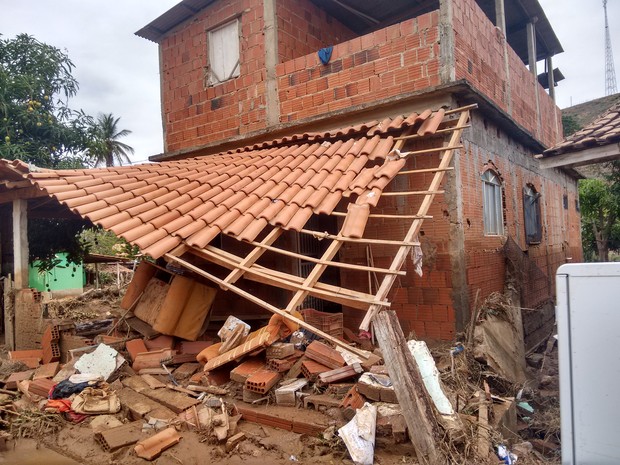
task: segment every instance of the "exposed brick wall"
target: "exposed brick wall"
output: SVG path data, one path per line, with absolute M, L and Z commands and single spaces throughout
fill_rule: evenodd
M 453 4 L 453 25 L 455 37 L 455 71 L 456 79 L 466 79 L 495 103 L 501 109 L 511 114 L 514 120 L 547 146 L 551 146 L 562 139 L 561 124 L 556 123 L 561 118 L 559 110 L 547 93 L 536 81 L 519 56 L 508 45 L 508 76 L 506 70 L 504 52 L 505 36 L 488 18 L 474 0 L 455 0 Z M 543 130 L 539 132 L 536 99 L 536 91 L 539 95 L 540 116 Z
M 265 73 L 263 39 L 263 10 L 262 3 L 255 1 L 230 0 L 226 2 L 216 2 L 198 13 L 194 19 L 184 23 L 160 42 L 161 58 L 163 112 L 165 131 L 165 147 L 168 152 L 188 148 L 265 128 Z M 207 30 L 221 24 L 239 14 L 241 26 L 240 55 L 240 76 L 215 86 L 205 87 L 205 68 L 207 64 Z
M 437 195 L 428 213 L 434 218 L 423 223 L 420 239 L 424 255 L 423 276 L 419 276 L 415 273 L 412 259 L 408 257 L 402 269 L 407 272 L 407 276 L 399 276 L 388 298 L 392 303 L 391 308 L 397 312 L 405 334 L 412 331 L 420 338 L 440 340 L 453 340 L 455 333 L 455 313 L 452 295 L 453 290 L 449 244 L 450 221 L 446 199 L 443 195 Z M 366 229 L 365 236 L 386 239 L 403 240 L 412 220 L 371 218 Z M 373 213 L 394 214 L 416 214 L 424 196 L 396 197 L 384 196 Z M 433 174 L 399 175 L 390 185 L 388 191 L 413 191 L 428 190 Z M 339 255 L 345 262 L 368 265 L 366 247 L 346 242 Z M 368 293 L 368 274 L 346 270 L 341 272 L 341 284 Z M 372 245 L 373 262 L 376 267 L 389 268 L 398 247 Z M 434 168 L 439 165 L 438 155 L 419 155 L 408 160 L 405 170 L 411 169 Z M 358 328 L 364 315 L 360 310 L 344 308 L 345 327 Z M 427 148 L 427 146 L 417 143 L 411 150 Z M 380 284 L 383 275 L 376 274 Z M 373 293 L 377 288 L 373 283 Z
M 350 107 L 373 102 L 438 85 L 440 81 L 439 72 L 439 11 L 434 11 L 354 39 L 335 45 L 330 63 L 326 65 L 321 64 L 315 50 L 311 53 L 277 65 L 281 121 L 290 122 Z
M 316 52 L 322 48 L 352 39 L 356 34 L 309 0 L 277 0 L 278 47 L 279 61 L 283 62 Z
M 503 178 L 505 209 L 506 235 L 512 237 L 518 244 L 548 277 L 547 289 L 553 295 L 554 275 L 558 267 L 569 259 L 575 262 L 582 261 L 580 229 L 580 216 L 575 207 L 575 200 L 578 196 L 576 182 L 558 170 L 540 170 L 531 153 L 499 130 L 493 123 L 474 113 L 473 128 L 464 135 L 464 148 L 458 159 L 459 178 L 463 188 L 463 220 L 465 231 L 465 246 L 467 261 L 467 285 L 472 307 L 476 292 L 480 289 L 479 302 L 493 291 L 501 292 L 504 286 L 505 272 L 504 256 L 501 251 L 504 238 L 496 236 L 485 236 L 483 228 L 482 189 L 481 174 L 489 163 Z M 532 183 L 541 195 L 541 215 L 544 235 L 540 244 L 528 246 L 525 241 L 522 188 L 528 183 Z M 568 200 L 568 208 L 564 208 L 564 195 Z

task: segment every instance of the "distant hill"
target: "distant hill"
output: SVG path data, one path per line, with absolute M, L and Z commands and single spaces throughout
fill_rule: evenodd
M 565 137 L 586 126 L 595 120 L 599 116 L 610 108 L 615 104 L 620 101 L 620 93 L 600 98 L 562 109 L 562 115 L 565 126 Z

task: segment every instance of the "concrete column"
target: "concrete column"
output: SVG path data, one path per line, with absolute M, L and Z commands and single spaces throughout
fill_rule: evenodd
M 29 287 L 29 279 L 28 260 L 29 252 L 27 230 L 27 200 L 21 199 L 13 200 L 13 244 L 14 266 L 14 280 L 16 289 L 21 289 Z
M 277 125 L 280 121 L 280 109 L 276 71 L 276 66 L 278 63 L 278 41 L 277 18 L 277 9 L 276 0 L 263 0 L 264 28 L 264 45 L 266 76 L 266 119 L 268 127 Z
M 530 71 L 534 76 L 537 79 L 537 72 L 536 59 L 537 55 L 536 46 L 536 35 L 535 26 L 536 18 L 534 18 L 529 22 L 527 23 L 526 30 L 527 39 L 528 55 L 528 60 Z
M 553 64 L 552 57 L 548 57 L 546 60 L 548 77 L 549 93 L 549 94 L 551 98 L 555 103 L 555 85 L 553 69 Z
M 535 133 L 536 138 L 540 140 L 542 133 L 542 124 L 540 108 L 540 102 L 538 88 L 538 76 L 536 62 L 537 58 L 536 43 L 536 35 L 535 24 L 538 18 L 534 17 L 527 24 L 526 30 L 528 51 L 528 60 L 530 71 L 533 76 L 533 82 L 535 94 L 537 123 L 536 134 Z
M 456 77 L 455 56 L 455 42 L 453 22 L 453 7 L 452 0 L 440 0 L 440 21 L 439 25 L 440 37 L 440 56 L 443 58 L 440 61 L 440 79 L 443 84 L 455 81 Z
M 505 13 L 505 9 L 504 0 L 495 0 L 496 25 L 503 33 L 505 37 L 507 35 L 506 28 Z

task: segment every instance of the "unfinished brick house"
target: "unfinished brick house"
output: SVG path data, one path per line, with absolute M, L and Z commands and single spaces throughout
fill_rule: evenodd
M 155 258 L 163 258 L 233 292 L 219 292 L 213 304 L 214 317 L 231 313 L 249 320 L 256 311 L 311 307 L 325 311 L 343 310 L 346 328 L 367 327 L 372 312 L 387 305 L 396 311 L 405 333 L 412 331 L 420 338 L 450 340 L 465 327 L 475 302 L 504 287 L 507 256 L 520 272 L 522 306 L 536 308 L 551 298 L 554 271 L 562 262 L 581 260 L 581 249 L 576 174 L 566 169 L 541 170 L 534 156 L 561 139 L 560 112 L 553 100 L 554 81 L 562 75 L 552 67 L 551 57 L 562 50 L 537 0 L 346 1 L 341 0 L 185 0 L 136 33 L 159 44 L 165 153 L 152 157 L 156 164 L 93 170 L 33 171 L 21 163 L 0 162 L 0 212 L 8 221 L 13 201 L 13 225 L 41 202 L 64 209 L 115 232 Z M 544 60 L 548 72 L 537 75 L 537 61 Z M 550 96 L 539 82 L 550 84 Z
M 542 273 L 525 283 L 522 295 L 525 306 L 536 306 L 552 295 L 551 288 L 556 267 L 568 260 L 581 261 L 580 221 L 576 180 L 571 171 L 541 170 L 533 156 L 561 140 L 561 119 L 553 97 L 554 80 L 561 76 L 550 60 L 563 50 L 537 0 L 475 0 L 338 2 L 330 0 L 196 0 L 184 1 L 136 33 L 159 44 L 165 154 L 153 159 L 166 160 L 211 153 L 284 135 L 337 128 L 428 108 L 453 108 L 475 102 L 480 108 L 472 112 L 471 127 L 463 132 L 462 143 L 444 187 L 447 193 L 436 198 L 420 235 L 424 252 L 424 277 L 416 276 L 409 261 L 407 277 L 400 277 L 391 299 L 404 327 L 425 338 L 451 339 L 465 324 L 477 292 L 480 299 L 503 288 L 506 255 L 502 250 L 507 237 L 513 240 Z M 383 212 L 416 212 L 410 197 L 385 197 L 379 207 Z M 340 252 L 340 260 L 367 264 L 366 248 L 345 246 Z M 388 237 L 396 225 L 385 220 L 367 224 L 368 237 Z M 368 279 L 341 271 L 340 284 L 368 290 Z M 395 190 L 422 190 L 425 183 L 410 175 Z M 437 166 L 432 154 L 422 155 L 407 163 L 418 168 Z M 387 265 L 391 259 L 388 250 L 372 250 L 375 265 Z M 318 49 L 334 45 L 329 64 L 321 64 Z M 345 310 L 348 326 L 355 327 L 360 313 Z M 537 69 L 542 63 L 547 71 L 538 76 Z M 226 64 L 217 56 L 224 51 Z

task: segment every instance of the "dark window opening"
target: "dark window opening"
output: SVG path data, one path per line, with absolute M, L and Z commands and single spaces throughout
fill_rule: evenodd
M 524 218 L 526 238 L 526 242 L 528 245 L 540 243 L 542 238 L 542 231 L 541 214 L 540 201 L 541 195 L 532 185 L 528 184 L 523 190 L 523 200 Z

